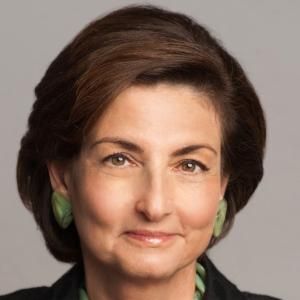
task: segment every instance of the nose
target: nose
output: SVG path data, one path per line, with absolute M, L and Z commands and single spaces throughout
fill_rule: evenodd
M 136 203 L 136 211 L 141 214 L 147 221 L 156 222 L 160 221 L 165 217 L 173 212 L 173 201 L 172 196 L 171 185 L 169 181 L 164 173 L 157 170 L 151 173 L 149 172 L 143 177 L 144 183 L 139 187 L 142 191 Z

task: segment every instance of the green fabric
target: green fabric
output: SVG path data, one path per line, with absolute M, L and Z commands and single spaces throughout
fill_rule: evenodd
M 80 288 L 79 291 L 79 300 L 88 300 L 88 297 L 86 292 L 84 288 Z
M 195 284 L 196 288 L 193 300 L 202 300 L 205 292 L 205 279 L 206 273 L 204 268 L 201 264 L 197 263 L 196 265 Z M 79 300 L 89 300 L 88 296 L 84 287 L 81 287 L 79 290 Z

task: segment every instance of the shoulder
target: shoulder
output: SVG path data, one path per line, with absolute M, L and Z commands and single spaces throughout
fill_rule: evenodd
M 5 295 L 0 296 L 0 300 L 16 300 L 23 299 L 34 300 L 43 299 L 45 300 L 50 299 L 49 296 L 49 288 L 47 287 L 37 287 L 35 288 L 31 288 L 19 290 Z
M 82 266 L 83 265 L 79 264 L 74 266 L 69 270 L 50 287 L 43 286 L 19 290 L 12 293 L 0 296 L 0 300 L 54 300 L 73 300 L 78 298 L 78 288 L 82 278 L 83 270 Z
M 253 293 L 244 292 L 245 300 L 281 300 L 283 299 L 276 298 L 269 296 L 265 295 L 251 294 Z
M 209 256 L 205 255 L 201 258 L 201 263 L 204 267 L 206 271 L 206 297 L 203 299 L 226 300 L 281 300 L 283 299 L 275 298 L 270 296 L 252 293 L 244 291 L 239 290 L 237 286 L 233 283 L 228 280 L 215 266 L 208 257 Z

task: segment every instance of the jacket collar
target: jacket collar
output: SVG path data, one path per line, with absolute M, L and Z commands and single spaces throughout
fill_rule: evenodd
M 206 287 L 206 291 L 204 296 L 204 300 L 244 300 L 246 299 L 243 293 L 232 283 L 219 271 L 208 257 L 207 255 L 204 255 L 200 261 L 206 271 L 206 279 L 205 283 Z
M 200 262 L 206 270 L 206 281 L 205 279 L 206 290 L 204 300 L 244 300 L 246 299 L 243 293 L 232 283 L 223 275 L 221 274 L 208 257 L 207 255 L 203 255 L 203 256 L 200 260 Z M 84 272 L 83 264 L 81 263 L 75 265 L 59 279 L 53 284 L 49 291 L 51 295 L 48 300 L 75 300 L 79 299 L 78 292 L 81 283 L 83 282 Z
M 79 263 L 75 265 L 60 278 L 51 286 L 50 291 L 49 300 L 78 300 L 79 298 L 79 292 L 78 292 L 80 285 L 83 281 L 84 274 L 83 263 Z

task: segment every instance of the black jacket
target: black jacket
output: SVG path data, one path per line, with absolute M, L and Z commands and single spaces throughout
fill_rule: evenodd
M 73 267 L 59 279 L 50 287 L 39 287 L 20 290 L 7 295 L 0 296 L 0 300 L 74 300 L 78 300 L 78 287 L 82 281 L 83 271 L 82 265 L 77 264 Z M 240 291 L 235 285 L 227 280 L 216 268 L 206 255 L 201 261 L 206 271 L 206 291 L 204 300 L 279 300 L 279 299 L 267 296 L 254 294 Z

